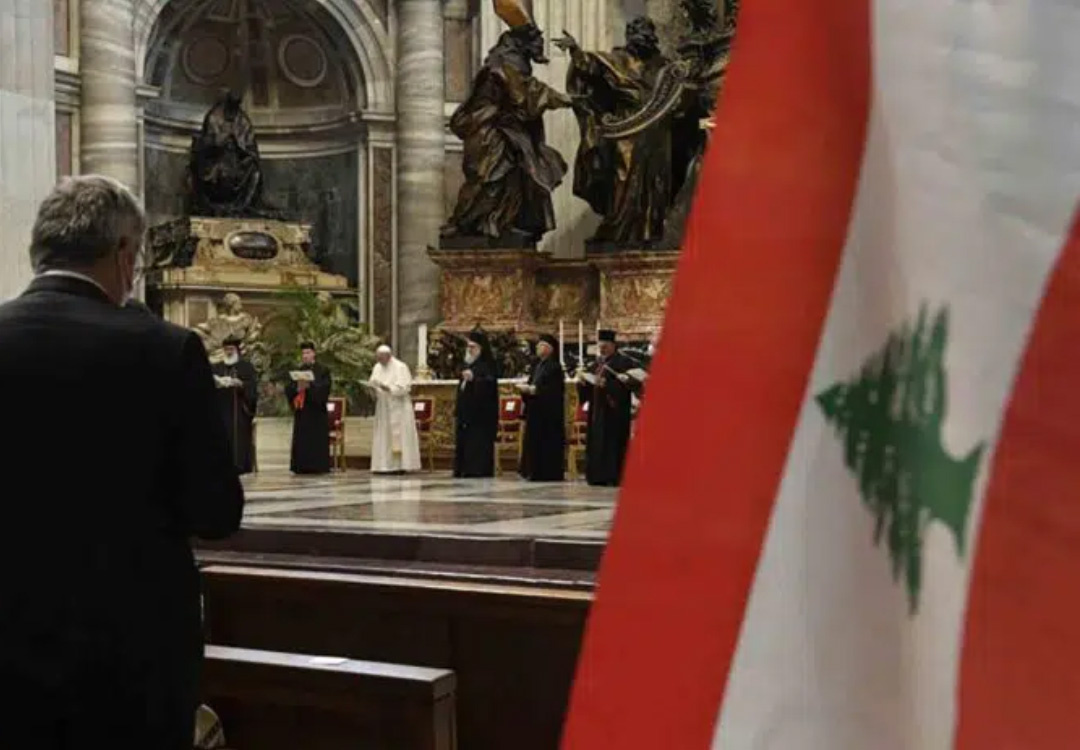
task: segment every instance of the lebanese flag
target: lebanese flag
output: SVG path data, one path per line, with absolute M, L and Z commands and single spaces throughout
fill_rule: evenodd
M 633 447 L 574 690 L 563 747 L 603 750 L 939 750 L 1061 750 L 1080 746 L 1080 230 L 1072 226 L 1080 194 L 1080 5 L 1072 0 L 748 0 L 743 5 L 733 55 L 638 435 Z

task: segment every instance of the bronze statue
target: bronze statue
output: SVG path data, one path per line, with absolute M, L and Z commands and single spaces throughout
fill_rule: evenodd
M 568 168 L 560 154 L 545 143 L 544 112 L 572 106 L 569 98 L 533 77 L 532 63 L 546 64 L 543 35 L 522 5 L 508 0 L 496 0 L 496 11 L 510 26 L 492 49 L 476 77 L 467 100 L 457 108 L 450 120 L 450 130 L 464 142 L 463 170 L 466 177 L 453 212 L 442 232 L 442 237 L 483 237 L 491 239 L 510 239 L 511 244 L 534 243 L 556 226 L 551 193 L 561 182 Z
M 678 246 L 681 241 L 707 144 L 720 90 L 727 68 L 737 9 L 734 0 L 726 0 L 726 11 L 722 18 L 716 0 L 682 0 L 682 8 L 690 23 L 690 29 L 678 45 L 679 58 L 689 65 L 688 78 L 673 126 L 674 144 L 674 173 L 676 177 L 675 198 L 667 219 L 666 234 L 670 245 Z
M 263 210 L 263 180 L 260 157 L 252 122 L 241 106 L 240 96 L 230 90 L 224 94 L 205 116 L 200 133 L 192 139 L 189 170 L 190 182 L 191 213 L 199 216 L 222 217 L 244 217 L 261 215 Z
M 616 243 L 626 247 L 651 245 L 663 239 L 665 218 L 673 198 L 672 140 L 668 109 L 655 114 L 648 105 L 661 93 L 680 86 L 686 72 L 683 66 L 672 66 L 660 50 L 654 21 L 640 16 L 626 24 L 626 45 L 609 53 L 584 51 L 567 32 L 553 43 L 570 54 L 571 62 L 567 83 L 581 131 L 581 140 L 574 167 L 574 193 L 603 218 L 592 242 Z

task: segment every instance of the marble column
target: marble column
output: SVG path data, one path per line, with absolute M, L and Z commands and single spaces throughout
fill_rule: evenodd
M 56 183 L 54 86 L 54 62 L 53 3 L 39 0 L 0 0 L 0 237 L 5 238 L 0 245 L 0 300 L 6 300 L 20 293 L 32 275 L 28 255 L 29 239 L 38 205 Z
M 82 78 L 81 135 L 81 172 L 103 174 L 120 181 L 138 194 L 141 189 L 139 182 L 138 131 L 136 73 L 133 31 L 134 23 L 134 0 L 83 0 L 81 4 L 80 67 Z
M 416 362 L 417 328 L 420 323 L 437 324 L 439 317 L 439 270 L 427 255 L 428 245 L 437 245 L 444 209 L 444 183 L 443 166 L 445 157 L 444 74 L 443 66 L 444 30 L 441 0 L 399 0 L 395 3 L 398 28 L 396 85 L 397 125 L 397 255 L 395 263 L 398 356 L 406 362 Z

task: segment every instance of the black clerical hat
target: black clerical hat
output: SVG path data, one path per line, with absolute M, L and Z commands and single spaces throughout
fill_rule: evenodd
M 305 341 L 300 344 L 299 348 L 302 350 L 310 350 L 314 351 L 316 348 L 313 342 Z
M 488 346 L 488 337 L 481 331 L 475 330 L 467 333 L 467 339 L 472 342 L 484 347 Z
M 546 343 L 550 346 L 558 352 L 559 346 L 557 339 L 553 336 L 549 334 L 543 334 L 539 336 L 539 341 Z
M 242 345 L 242 340 L 238 337 L 234 335 L 230 335 L 230 336 L 224 339 L 222 343 L 223 347 L 231 346 L 235 347 L 239 349 Z
M 598 331 L 598 340 L 601 342 L 609 342 L 614 343 L 616 340 L 616 333 L 614 330 L 606 329 L 602 329 Z

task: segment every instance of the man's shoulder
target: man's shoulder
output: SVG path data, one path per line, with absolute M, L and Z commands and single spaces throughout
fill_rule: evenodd
M 158 341 L 164 344 L 182 347 L 190 341 L 197 338 L 197 334 L 191 330 L 167 321 L 148 311 L 131 308 L 123 308 L 119 312 L 122 317 L 117 319 L 117 324 L 127 327 L 134 332 L 150 340 Z

